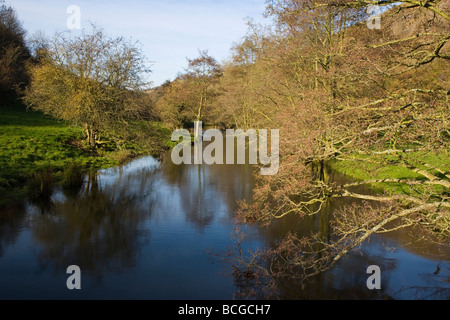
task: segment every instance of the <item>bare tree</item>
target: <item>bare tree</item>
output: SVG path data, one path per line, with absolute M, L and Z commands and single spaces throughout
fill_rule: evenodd
M 200 51 L 199 57 L 192 59 L 188 59 L 188 64 L 187 73 L 184 77 L 185 79 L 189 79 L 194 87 L 194 89 L 197 93 L 199 99 L 196 115 L 196 120 L 199 121 L 203 118 L 206 108 L 208 104 L 208 100 L 211 94 L 210 90 L 212 83 L 221 73 L 220 67 L 217 61 L 212 57 L 208 55 L 208 51 Z
M 271 120 L 283 130 L 280 142 L 281 164 L 279 174 L 271 177 L 259 177 L 260 182 L 254 192 L 253 203 L 242 203 L 239 215 L 243 221 L 267 224 L 293 214 L 302 217 L 316 215 L 334 198 L 353 198 L 354 204 L 344 206 L 333 214 L 330 236 L 325 238 L 318 234 L 312 237 L 300 239 L 291 234 L 276 247 L 245 259 L 240 253 L 235 257 L 239 266 L 267 278 L 280 279 L 288 275 L 303 281 L 331 268 L 350 251 L 363 243 L 373 235 L 387 233 L 396 230 L 414 230 L 416 238 L 435 240 L 445 246 L 450 236 L 450 206 L 449 201 L 450 180 L 448 158 L 450 116 L 448 72 L 450 24 L 447 18 L 448 4 L 443 1 L 405 1 L 399 6 L 392 1 L 338 1 L 287 0 L 283 1 L 269 1 L 268 13 L 274 16 L 279 32 L 271 41 L 271 46 L 253 64 L 266 67 L 260 77 L 270 76 L 272 83 L 266 86 L 266 102 L 262 110 L 275 109 L 277 116 Z M 347 163 L 351 171 L 360 172 L 361 180 L 353 182 L 330 181 L 326 169 L 328 164 Z M 370 30 L 366 24 L 366 8 L 373 4 L 391 6 L 382 16 L 382 30 Z M 386 167 L 397 173 L 396 177 L 383 174 Z M 380 192 L 361 190 L 361 186 L 384 191 Z
M 199 52 L 199 57 L 192 59 L 187 59 L 188 65 L 184 74 L 180 74 L 178 78 L 165 88 L 165 93 L 158 103 L 158 108 L 166 121 L 168 121 L 176 126 L 181 126 L 187 122 L 198 121 L 202 121 L 210 113 L 214 98 L 217 96 L 216 87 L 218 80 L 222 74 L 221 67 L 215 58 L 211 57 L 206 50 Z
M 34 109 L 42 111 L 59 119 L 63 119 L 84 127 L 86 132 L 86 139 L 89 145 L 94 146 L 100 137 L 100 132 L 111 132 L 125 125 L 127 121 L 138 116 L 140 107 L 138 98 L 146 84 L 144 75 L 150 70 L 146 67 L 146 60 L 137 44 L 122 38 L 106 38 L 104 31 L 93 25 L 91 32 L 83 31 L 81 35 L 75 38 L 69 38 L 66 33 L 57 33 L 52 40 L 41 44 L 39 51 L 39 61 L 31 69 L 32 82 L 24 98 L 25 102 Z

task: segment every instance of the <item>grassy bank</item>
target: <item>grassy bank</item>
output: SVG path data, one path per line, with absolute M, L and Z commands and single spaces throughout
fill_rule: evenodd
M 50 173 L 57 183 L 61 183 L 65 176 L 69 178 L 75 167 L 79 168 L 84 172 L 117 165 L 131 158 L 144 154 L 159 155 L 166 147 L 170 138 L 170 132 L 159 123 L 141 122 L 134 123 L 130 130 L 135 131 L 140 142 L 132 141 L 125 143 L 119 150 L 114 143 L 104 143 L 96 151 L 83 146 L 84 133 L 82 129 L 51 118 L 40 113 L 27 110 L 22 104 L 8 107 L 0 107 L 0 206 L 7 202 L 22 198 L 27 192 L 27 185 L 37 173 L 42 174 L 42 172 Z
M 331 169 L 354 180 L 360 181 L 390 179 L 395 179 L 425 181 L 425 177 L 405 167 L 396 165 L 381 165 L 370 162 L 370 156 L 354 155 L 355 160 L 341 161 L 335 160 L 328 163 Z M 403 154 L 404 159 L 415 165 L 420 169 L 429 170 L 429 167 L 425 166 L 424 163 L 441 169 L 447 172 L 450 172 L 449 150 L 442 149 L 434 152 L 413 152 Z M 397 193 L 416 196 L 425 192 L 427 187 L 419 185 L 410 185 L 406 183 L 380 182 L 382 183 L 371 183 L 367 185 L 374 190 L 391 194 Z M 387 155 L 382 158 L 378 156 L 377 160 L 381 159 L 387 162 L 395 160 L 394 156 Z M 433 185 L 434 191 L 440 192 L 444 192 L 443 187 Z

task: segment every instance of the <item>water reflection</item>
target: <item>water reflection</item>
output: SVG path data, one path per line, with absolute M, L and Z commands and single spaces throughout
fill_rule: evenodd
M 93 173 L 86 177 L 83 186 L 78 190 L 57 190 L 48 204 L 28 203 L 2 210 L 0 214 L 0 298 L 39 299 L 69 298 L 108 299 L 230 299 L 238 289 L 251 290 L 253 278 L 231 278 L 223 275 L 223 266 L 212 263 L 205 251 L 212 247 L 218 251 L 225 250 L 232 242 L 235 210 L 238 200 L 251 199 L 254 183 L 252 167 L 239 165 L 174 165 L 168 156 L 161 163 L 150 157 L 138 159 L 126 165 Z M 449 275 L 448 252 L 430 245 L 398 247 L 402 244 L 411 243 L 412 239 L 403 233 L 393 234 L 374 237 L 358 251 L 352 252 L 329 272 L 300 287 L 289 279 L 280 279 L 278 295 L 282 299 L 378 299 L 427 297 L 449 299 Z M 247 237 L 244 244 L 245 249 L 273 247 L 290 231 L 306 237 L 313 232 L 319 232 L 322 238 L 328 240 L 330 236 L 329 222 L 335 209 L 343 200 L 334 199 L 324 207 L 321 214 L 303 219 L 293 216 L 278 221 L 268 228 L 245 226 Z M 65 287 L 66 267 L 73 264 L 80 266 L 83 276 L 81 296 L 73 296 Z M 383 270 L 383 290 L 376 292 L 369 291 L 365 285 L 367 265 L 378 264 Z M 440 262 L 440 274 L 433 273 Z
M 38 254 L 39 260 L 45 267 L 52 264 L 56 270 L 62 270 L 72 264 L 78 265 L 83 270 L 98 275 L 111 271 L 119 271 L 124 268 L 131 267 L 135 265 L 140 246 L 148 239 L 149 233 L 143 226 L 145 219 L 152 213 L 148 210 L 143 212 L 144 207 L 137 208 L 139 203 L 135 197 L 129 197 L 128 192 L 135 183 L 130 179 L 124 183 L 119 179 L 117 184 L 110 186 L 114 191 L 101 187 L 99 179 L 96 174 L 90 174 L 87 180 L 86 187 L 75 196 L 61 199 L 62 195 L 55 195 L 52 208 L 45 215 L 35 216 L 31 230 L 36 243 L 41 249 Z
M 127 278 L 135 274 L 140 280 L 132 285 L 135 291 L 153 288 L 137 298 L 155 298 L 192 297 L 192 291 L 198 290 L 197 297 L 225 297 L 224 292 L 233 292 L 231 279 L 220 276 L 221 266 L 211 266 L 208 256 L 203 253 L 210 247 L 223 247 L 230 237 L 237 200 L 250 198 L 253 187 L 252 169 L 242 166 L 211 166 L 189 165 L 176 166 L 166 157 L 161 163 L 151 157 L 143 157 L 123 166 L 91 173 L 85 177 L 85 182 L 79 190 L 56 190 L 49 201 L 24 203 L 18 213 L 5 211 L 0 215 L 4 220 L 0 220 L 0 248 L 9 248 L 7 258 L 0 260 L 0 288 L 0 297 L 7 297 L 12 293 L 1 288 L 14 286 L 13 297 L 52 298 L 67 295 L 64 286 L 66 267 L 74 264 L 80 267 L 90 292 L 97 292 L 94 297 L 103 298 L 111 294 L 106 288 L 118 286 L 122 280 L 117 279 L 115 284 L 109 280 L 112 274 L 121 274 Z M 23 275 L 39 275 L 35 290 L 38 294 L 25 293 L 28 284 L 13 275 L 15 269 L 22 269 Z M 46 285 L 47 293 L 42 292 L 37 283 L 47 282 L 52 274 L 60 279 Z M 193 290 L 195 285 L 200 285 L 202 276 L 207 279 L 202 288 Z M 213 277 L 218 284 L 215 288 L 209 286 Z M 17 237 L 20 244 L 13 245 Z M 23 268 L 24 258 L 27 266 Z
M 3 209 L 0 213 L 0 258 L 3 256 L 5 249 L 15 243 L 22 229 L 25 217 L 25 213 L 23 209 L 23 205 L 16 205 L 14 206 L 9 206 Z
M 161 166 L 162 173 L 165 179 L 175 190 L 171 189 L 175 198 L 179 195 L 187 223 L 194 225 L 200 232 L 208 226 L 212 224 L 215 219 L 223 217 L 222 213 L 226 213 L 226 220 L 232 220 L 234 216 L 234 210 L 237 206 L 237 201 L 243 199 L 250 199 L 254 184 L 254 180 L 252 174 L 253 170 L 250 166 L 234 165 L 177 165 L 173 164 L 169 157 L 166 157 Z
M 332 269 L 304 282 L 297 281 L 296 275 L 287 274 L 283 277 L 270 268 L 270 256 L 263 253 L 256 260 L 253 253 L 263 248 L 276 249 L 285 236 L 289 233 L 295 234 L 298 238 L 309 237 L 316 233 L 322 242 L 331 242 L 330 227 L 334 211 L 345 205 L 361 201 L 348 198 L 336 198 L 327 200 L 318 214 L 301 218 L 295 215 L 287 216 L 280 220 L 276 220 L 268 228 L 258 228 L 256 237 L 247 233 L 245 241 L 238 241 L 232 249 L 232 258 L 226 260 L 237 288 L 239 298 L 274 299 L 385 299 L 435 299 L 450 300 L 450 252 L 448 244 L 440 245 L 432 242 L 418 241 L 418 230 L 404 229 L 382 235 L 374 235 L 361 246 L 353 250 L 337 263 Z M 368 290 L 366 283 L 369 276 L 366 269 L 372 265 L 379 266 L 382 271 L 382 290 Z M 256 263 L 263 268 L 267 268 L 277 275 L 274 277 L 248 269 L 248 262 Z M 331 172 L 327 172 L 328 179 L 341 182 L 348 182 L 346 178 Z M 355 191 L 370 194 L 370 190 L 361 186 Z M 241 252 L 247 257 L 246 263 L 242 263 Z M 319 206 L 309 208 L 313 212 L 318 210 Z M 244 249 L 252 250 L 249 254 Z M 296 272 L 301 272 L 300 267 Z

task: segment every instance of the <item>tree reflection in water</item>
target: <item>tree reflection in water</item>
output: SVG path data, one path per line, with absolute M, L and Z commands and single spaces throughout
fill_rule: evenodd
M 91 173 L 88 177 L 86 183 L 78 193 L 72 193 L 69 197 L 61 199 L 55 198 L 50 209 L 43 215 L 34 217 L 32 232 L 36 241 L 40 246 L 39 259 L 43 267 L 53 264 L 56 269 L 63 270 L 70 265 L 78 265 L 82 270 L 97 276 L 109 271 L 119 272 L 124 268 L 133 267 L 136 263 L 141 245 L 149 239 L 150 231 L 144 227 L 145 220 L 151 213 L 151 200 L 150 195 L 152 171 L 147 171 L 144 177 L 141 172 L 124 177 L 119 172 L 119 178 L 112 184 L 102 185 L 97 173 Z M 136 187 L 141 189 L 139 193 L 133 191 Z M 137 195 L 143 195 L 142 199 L 137 199 Z
M 318 299 L 355 299 L 426 298 L 449 299 L 447 251 L 441 251 L 431 246 L 414 244 L 399 248 L 402 244 L 410 244 L 414 241 L 403 233 L 374 237 L 357 251 L 353 251 L 330 271 L 302 283 L 296 280 L 295 272 L 256 277 L 253 269 L 239 262 L 249 262 L 248 250 L 271 250 L 290 232 L 304 238 L 315 232 L 322 242 L 331 241 L 330 222 L 341 199 L 335 199 L 324 205 L 320 214 L 300 219 L 296 216 L 289 216 L 264 228 L 256 224 L 242 224 L 245 237 L 233 249 L 233 255 L 219 256 L 232 242 L 230 235 L 233 230 L 237 200 L 251 199 L 254 183 L 252 166 L 206 166 L 188 165 L 175 166 L 168 157 L 161 163 L 149 157 L 136 160 L 127 165 L 90 174 L 80 190 L 57 190 L 48 202 L 28 204 L 2 211 L 0 219 L 0 267 L 3 271 L 0 295 L 10 298 L 13 287 L 13 297 L 72 297 L 65 287 L 67 267 L 74 264 L 81 268 L 86 298 L 132 298 L 145 299 L 232 298 L 234 292 L 239 291 L 237 298 Z M 369 265 L 378 265 L 382 271 L 382 291 L 369 291 L 365 283 L 368 277 L 366 270 Z M 223 277 L 222 265 L 211 264 L 211 257 L 221 259 L 229 268 L 231 277 Z M 253 265 L 267 266 L 267 255 L 261 254 Z M 433 274 L 437 265 L 437 261 L 441 261 L 439 274 Z M 204 254 L 211 246 L 215 256 Z M 398 248 L 398 254 L 391 253 L 391 248 Z M 241 252 L 246 259 L 238 262 Z M 424 273 L 419 280 L 418 273 Z
M 0 258 L 3 256 L 5 249 L 15 243 L 20 233 L 21 228 L 23 227 L 24 219 L 26 215 L 23 204 L 18 205 L 14 205 L 3 208 L 0 214 Z
M 409 253 L 437 257 L 441 259 L 448 257 L 448 249 L 434 243 L 418 241 L 413 234 L 406 232 L 372 236 L 368 242 L 349 253 L 330 270 L 309 278 L 303 277 L 303 266 L 295 260 L 297 254 L 303 255 L 312 261 L 311 265 L 321 265 L 321 244 L 333 242 L 330 232 L 333 221 L 333 211 L 356 201 L 351 199 L 329 199 L 321 208 L 318 214 L 301 218 L 297 216 L 288 216 L 273 222 L 270 226 L 260 227 L 258 222 L 252 224 L 257 230 L 265 246 L 256 245 L 249 234 L 249 224 L 240 224 L 235 232 L 234 244 L 225 252 L 212 252 L 215 260 L 224 263 L 237 288 L 235 297 L 241 299 L 449 299 L 450 293 L 448 270 L 449 263 L 442 263 L 441 271 L 447 271 L 446 275 L 433 274 L 434 269 L 425 269 L 429 263 L 415 259 L 416 267 L 429 271 L 421 275 L 422 280 L 414 279 L 418 275 L 408 270 L 413 269 L 411 265 L 405 266 L 402 259 L 410 259 Z M 368 290 L 366 283 L 368 277 L 367 268 L 372 265 L 380 266 L 382 273 L 382 290 Z M 303 251 L 301 240 L 314 237 L 318 239 L 315 249 Z M 426 286 L 410 286 L 413 282 L 430 284 Z M 310 208 L 312 212 L 319 210 L 318 205 Z M 292 248 L 298 248 L 299 252 L 291 253 Z M 332 179 L 344 179 L 337 175 Z M 287 240 L 289 245 L 282 245 Z M 313 251 L 317 254 L 308 254 Z

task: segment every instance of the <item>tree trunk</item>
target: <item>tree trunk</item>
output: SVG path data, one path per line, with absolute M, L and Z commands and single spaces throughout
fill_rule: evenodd
M 85 128 L 86 136 L 87 136 L 86 140 L 89 146 L 95 147 L 95 138 L 94 131 L 90 125 L 86 124 L 85 123 Z

